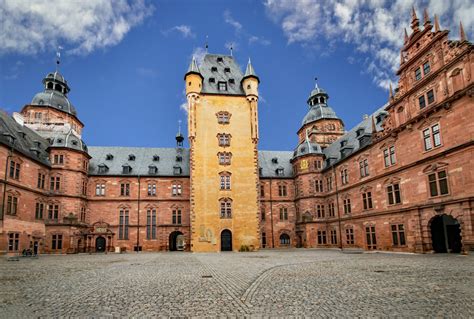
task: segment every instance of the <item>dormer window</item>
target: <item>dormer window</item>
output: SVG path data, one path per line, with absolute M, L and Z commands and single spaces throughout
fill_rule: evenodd
M 20 130 L 17 131 L 17 132 L 20 137 L 25 138 L 26 135 L 25 132 L 24 132 Z
M 277 176 L 284 176 L 284 169 L 281 167 L 280 167 L 275 170 L 277 171 L 275 171 Z
M 217 72 L 217 67 L 211 67 L 211 71 L 213 72 Z
M 229 73 L 230 73 L 230 68 L 229 67 L 225 67 L 224 70 L 224 72 Z
M 218 90 L 221 91 L 227 91 L 227 83 L 225 82 L 218 82 Z
M 272 162 L 273 164 L 277 164 L 278 162 L 278 158 L 274 157 L 273 159 L 272 157 Z
M 217 62 L 223 62 L 223 58 L 221 57 L 217 57 Z
M 359 128 L 358 130 L 357 128 L 356 135 L 357 136 L 361 136 L 365 131 L 365 129 L 363 128 Z
M 231 84 L 235 84 L 235 80 L 232 78 L 230 79 L 229 80 L 230 85 Z
M 215 83 L 215 78 L 211 78 L 213 77 L 209 78 L 209 83 Z
M 135 155 L 131 154 L 128 156 L 128 160 L 131 161 L 135 161 L 136 158 Z
M 182 168 L 179 166 L 175 166 L 174 165 L 173 170 L 174 175 L 181 175 L 182 173 Z
M 98 173 L 106 173 L 108 170 L 109 169 L 107 165 L 103 164 L 99 164 L 98 167 Z
M 41 148 L 41 142 L 37 140 L 35 140 L 34 143 L 35 147 L 40 148 Z
M 181 162 L 182 160 L 182 156 L 178 155 L 176 157 L 176 162 Z
M 114 156 L 111 154 L 107 154 L 106 156 L 106 160 L 113 160 Z
M 347 141 L 345 140 L 344 140 L 340 142 L 340 146 L 343 147 L 347 145 Z
M 155 165 L 151 165 L 148 167 L 149 169 L 148 173 L 151 175 L 156 175 L 158 171 L 158 169 Z
M 78 144 L 79 143 L 75 140 L 73 140 L 72 143 L 72 145 L 77 146 Z
M 153 155 L 153 161 L 157 162 L 158 160 L 159 162 L 160 157 L 157 155 Z
M 122 170 L 123 174 L 127 174 L 131 173 L 132 169 L 132 167 L 126 164 L 127 165 L 123 165 L 122 168 Z

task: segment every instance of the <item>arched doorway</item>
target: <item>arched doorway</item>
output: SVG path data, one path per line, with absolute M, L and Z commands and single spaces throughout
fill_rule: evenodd
M 449 215 L 444 214 L 433 217 L 430 222 L 431 233 L 432 243 L 433 250 L 437 253 L 460 253 L 462 248 L 461 237 L 461 229 L 458 220 Z
M 232 251 L 232 234 L 230 230 L 226 229 L 221 232 L 221 251 Z
M 185 250 L 185 239 L 183 233 L 179 231 L 175 231 L 171 233 L 169 237 L 169 250 L 172 251 L 181 251 Z
M 106 248 L 106 239 L 104 237 L 100 236 L 96 238 L 96 252 L 105 252 Z

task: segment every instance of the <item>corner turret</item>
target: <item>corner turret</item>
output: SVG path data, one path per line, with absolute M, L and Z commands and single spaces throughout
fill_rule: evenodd
M 186 83 L 186 95 L 190 94 L 191 93 L 199 94 L 201 93 L 203 77 L 200 71 L 195 58 L 194 55 L 190 64 L 187 72 L 185 75 L 184 79 Z
M 249 58 L 245 74 L 241 81 L 243 89 L 247 97 L 252 96 L 253 96 L 258 99 L 258 86 L 260 82 L 259 78 L 256 74 Z

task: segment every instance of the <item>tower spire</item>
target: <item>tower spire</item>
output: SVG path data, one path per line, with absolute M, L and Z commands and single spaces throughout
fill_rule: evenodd
M 424 11 L 424 27 L 426 28 L 430 28 L 432 27 L 427 8 L 425 8 Z
M 60 61 L 61 54 L 60 50 L 64 49 L 60 46 L 58 46 L 56 52 L 56 72 L 58 72 Z
M 315 87 L 317 90 L 318 86 L 318 81 L 317 83 L 318 79 L 319 78 L 315 77 Z
M 460 40 L 461 42 L 466 41 L 467 41 L 467 38 L 465 33 L 464 30 L 462 23 L 461 21 L 460 23 Z
M 440 30 L 439 19 L 438 15 L 435 14 L 434 19 L 435 17 L 435 25 L 434 23 L 435 28 L 435 32 L 439 32 Z
M 181 120 L 178 120 L 178 133 L 176 134 L 176 138 L 177 146 L 178 148 L 183 146 L 184 137 L 183 136 L 181 132 Z
M 414 33 L 419 31 L 419 18 L 418 20 L 416 13 L 414 5 L 412 8 L 412 18 L 411 27 Z

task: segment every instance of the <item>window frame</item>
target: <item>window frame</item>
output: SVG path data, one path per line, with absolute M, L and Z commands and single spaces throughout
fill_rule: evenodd
M 402 197 L 401 194 L 401 189 L 400 184 L 401 183 L 397 182 L 396 183 L 392 183 L 387 185 L 386 187 L 387 197 L 387 204 L 388 206 L 399 205 L 403 203 Z M 397 198 L 397 194 L 398 192 L 398 196 Z
M 434 197 L 446 196 L 450 194 L 449 179 L 448 174 L 446 169 L 445 169 L 437 171 L 431 172 L 428 174 L 428 181 L 429 197 L 433 198 Z M 442 186 L 441 182 L 443 182 L 444 188 L 445 186 L 446 191 L 442 193 L 441 190 L 442 190 Z M 444 174 L 444 176 L 440 178 L 440 174 Z M 433 189 L 435 192 L 435 194 L 433 194 Z M 434 189 L 433 187 L 434 184 Z
M 397 247 L 405 247 L 406 245 L 406 239 L 405 228 L 403 223 L 397 223 L 395 224 L 390 224 L 390 230 L 392 237 L 392 246 Z

